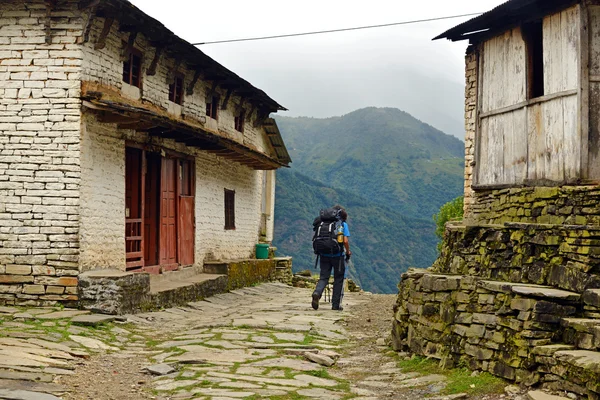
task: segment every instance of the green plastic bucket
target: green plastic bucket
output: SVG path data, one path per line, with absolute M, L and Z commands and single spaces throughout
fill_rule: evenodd
M 268 259 L 269 248 L 270 246 L 269 244 L 265 244 L 259 243 L 260 244 L 256 244 L 256 258 L 259 259 Z

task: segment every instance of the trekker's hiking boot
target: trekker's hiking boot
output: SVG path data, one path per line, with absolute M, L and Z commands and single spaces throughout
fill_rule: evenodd
M 312 296 L 312 300 L 311 304 L 313 309 L 317 310 L 319 306 L 319 303 L 320 297 L 317 293 L 313 293 Z
M 343 306 L 339 305 L 341 306 L 335 307 L 336 306 L 332 307 L 332 310 L 343 311 Z

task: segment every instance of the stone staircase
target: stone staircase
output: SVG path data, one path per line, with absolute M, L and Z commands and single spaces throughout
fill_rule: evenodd
M 486 371 L 524 385 L 577 394 L 581 398 L 600 399 L 600 317 L 600 293 L 599 289 L 587 289 L 581 294 L 545 285 L 490 280 L 475 276 L 434 273 L 430 271 L 414 269 L 403 275 L 395 311 L 393 334 L 393 344 L 396 350 L 406 350 L 440 360 L 442 366 L 467 366 L 472 369 Z

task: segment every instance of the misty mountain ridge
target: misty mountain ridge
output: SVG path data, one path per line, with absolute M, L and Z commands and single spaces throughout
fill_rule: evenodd
M 309 269 L 315 264 L 311 245 L 312 221 L 321 208 L 342 204 L 348 211 L 353 255 L 357 268 L 349 273 L 367 290 L 385 293 L 394 293 L 401 274 L 410 266 L 429 267 L 436 257 L 434 226 L 431 217 L 444 203 L 453 199 L 462 193 L 464 162 L 464 144 L 456 138 L 444 133 L 398 109 L 368 107 L 342 116 L 322 119 L 306 117 L 276 117 L 293 162 L 291 170 L 282 170 L 278 173 L 275 218 L 275 244 L 281 254 L 294 256 L 294 270 Z

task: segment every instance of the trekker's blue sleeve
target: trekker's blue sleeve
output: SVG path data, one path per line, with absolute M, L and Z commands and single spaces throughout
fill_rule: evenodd
M 348 226 L 348 224 L 344 222 L 343 225 L 344 232 L 343 230 L 343 232 L 344 236 L 349 237 L 350 237 L 350 232 Z

